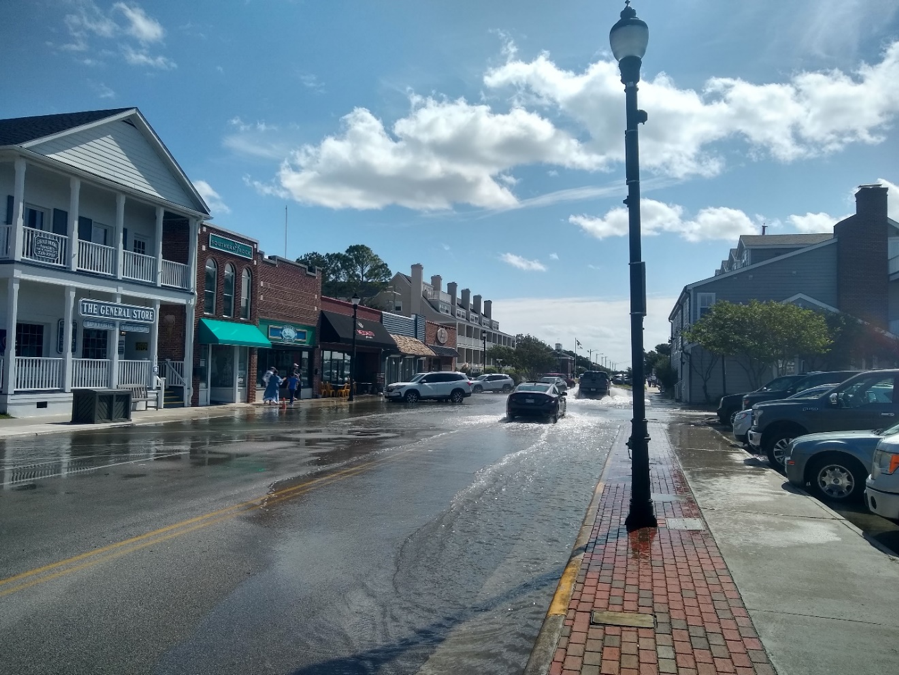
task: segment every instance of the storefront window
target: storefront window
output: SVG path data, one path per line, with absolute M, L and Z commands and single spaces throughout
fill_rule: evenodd
M 40 324 L 17 323 L 16 327 L 15 346 L 15 356 L 32 357 L 43 357 L 44 326 Z
M 351 367 L 351 355 L 346 353 L 335 351 L 322 351 L 322 380 L 334 384 L 343 384 L 350 379 Z
M 234 347 L 226 345 L 211 345 L 210 382 L 210 387 L 225 387 L 229 388 L 234 386 Z
M 106 359 L 108 354 L 108 341 L 109 331 L 105 330 L 84 329 L 82 337 L 82 358 L 89 359 Z
M 242 388 L 246 387 L 247 379 L 248 353 L 248 347 L 238 347 L 238 387 Z
M 289 377 L 295 363 L 299 365 L 301 388 L 312 388 L 311 352 L 288 349 L 258 349 L 256 384 L 258 388 L 264 388 L 263 376 L 268 369 L 273 366 L 277 369 L 281 377 Z

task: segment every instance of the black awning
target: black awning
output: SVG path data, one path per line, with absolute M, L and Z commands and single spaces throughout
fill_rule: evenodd
M 447 358 L 458 358 L 459 354 L 455 349 L 448 347 L 439 346 L 435 345 L 427 345 L 437 356 Z
M 359 317 L 356 321 L 355 334 L 357 347 L 372 347 L 394 352 L 398 351 L 396 343 L 380 322 Z M 321 311 L 321 343 L 338 343 L 352 345 L 354 332 L 353 317 L 326 311 Z

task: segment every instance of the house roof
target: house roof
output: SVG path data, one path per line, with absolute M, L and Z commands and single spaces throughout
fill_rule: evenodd
M 132 110 L 133 108 L 113 109 L 25 117 L 0 120 L 0 146 L 20 145 L 24 143 L 66 131 Z
M 833 232 L 829 233 L 797 234 L 767 235 L 740 235 L 740 241 L 744 247 L 775 247 L 798 246 L 808 246 L 820 243 L 829 240 L 833 238 Z

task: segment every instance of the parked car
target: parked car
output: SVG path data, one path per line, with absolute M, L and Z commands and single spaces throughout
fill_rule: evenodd
M 899 520 L 899 436 L 893 435 L 885 435 L 876 448 L 872 460 L 871 474 L 866 481 L 866 499 L 869 509 L 876 514 L 892 520 Z
M 828 431 L 859 430 L 882 428 L 899 416 L 899 401 L 894 402 L 893 395 L 899 370 L 866 371 L 858 374 L 818 397 L 778 401 L 758 406 L 754 409 L 752 426 L 748 433 L 748 440 L 754 450 L 761 451 L 767 456 L 772 467 L 782 469 L 790 441 L 806 434 Z
M 751 409 L 755 404 L 773 400 L 785 399 L 794 394 L 818 385 L 830 383 L 840 383 L 855 375 L 861 371 L 847 371 L 825 371 L 810 373 L 791 383 L 784 389 L 777 391 L 763 391 L 753 392 L 743 396 L 742 409 Z
M 579 381 L 578 396 L 583 397 L 598 396 L 600 397 L 608 395 L 610 390 L 610 382 L 608 373 L 604 371 L 585 371 L 581 376 Z
M 476 394 L 486 391 L 500 391 L 504 393 L 509 393 L 514 387 L 514 381 L 510 376 L 502 374 L 488 374 L 479 376 L 476 380 L 473 381 L 472 392 Z
M 876 448 L 885 437 L 899 433 L 899 424 L 884 430 L 868 430 L 833 432 L 811 434 L 797 438 L 789 446 L 785 460 L 786 476 L 791 483 L 806 488 L 820 498 L 845 502 L 861 500 L 865 487 L 865 480 L 871 471 Z
M 389 400 L 398 401 L 402 400 L 411 403 L 426 399 L 447 400 L 460 404 L 465 398 L 471 396 L 473 382 L 462 372 L 433 372 L 431 373 L 420 373 L 411 378 L 409 382 L 401 382 L 389 384 L 385 391 L 385 397 Z
M 717 415 L 722 425 L 732 424 L 733 420 L 733 416 L 742 409 L 749 409 L 743 407 L 743 400 L 747 393 L 784 391 L 788 390 L 793 383 L 806 377 L 805 373 L 802 375 L 789 375 L 776 378 L 753 392 L 728 395 L 724 396 L 720 399 L 717 411 Z
M 551 375 L 540 378 L 539 382 L 548 383 L 554 384 L 558 389 L 562 393 L 567 393 L 568 387 L 567 381 L 564 377 L 560 376 L 554 376 Z
M 751 427 L 753 410 L 758 407 L 767 405 L 771 402 L 767 402 L 754 405 L 752 410 L 743 410 L 734 414 L 732 425 L 732 430 L 736 440 L 741 443 L 746 444 L 748 441 L 748 432 Z M 823 394 L 834 388 L 838 383 L 823 384 L 797 393 L 783 400 L 790 400 L 802 398 L 814 398 Z
M 512 420 L 519 416 L 535 416 L 551 418 L 554 423 L 561 417 L 565 415 L 567 408 L 566 393 L 559 390 L 555 383 L 542 381 L 549 378 L 536 382 L 524 382 L 518 385 L 507 399 L 507 419 Z

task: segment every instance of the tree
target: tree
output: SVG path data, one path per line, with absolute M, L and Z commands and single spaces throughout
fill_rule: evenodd
M 493 346 L 488 353 L 492 358 L 502 359 L 504 365 L 516 368 L 527 379 L 536 379 L 545 372 L 554 370 L 556 363 L 556 358 L 551 347 L 537 338 L 530 335 L 518 335 L 516 339 L 516 345 L 514 349 L 502 346 Z
M 344 252 L 321 254 L 317 252 L 308 253 L 298 258 L 297 262 L 322 270 L 322 295 L 348 299 L 354 294 L 358 294 L 362 305 L 370 306 L 375 296 L 385 289 L 391 277 L 390 269 L 384 261 L 366 245 L 351 245 Z
M 685 339 L 720 357 L 731 357 L 745 371 L 752 387 L 760 387 L 763 376 L 773 367 L 780 375 L 785 373 L 788 362 L 797 357 L 826 353 L 831 344 L 826 322 L 819 313 L 790 303 L 753 301 L 744 305 L 722 301 L 715 303 L 709 311 L 685 332 Z

